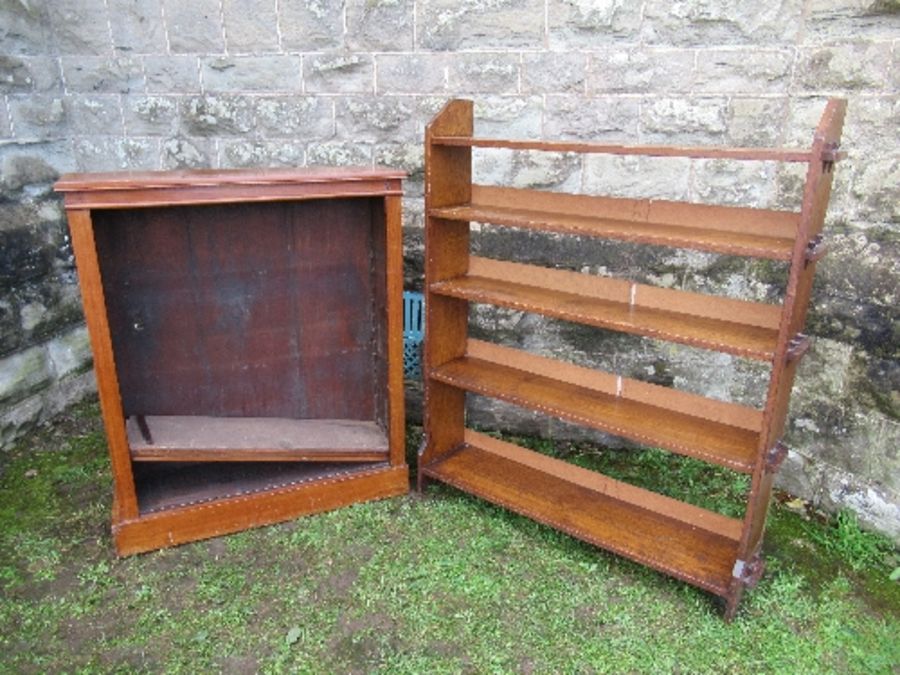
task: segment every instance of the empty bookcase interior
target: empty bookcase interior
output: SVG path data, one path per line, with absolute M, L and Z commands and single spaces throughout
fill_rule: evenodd
M 742 593 L 761 573 L 760 547 L 774 475 L 787 450 L 781 440 L 797 363 L 810 342 L 802 333 L 817 259 L 822 255 L 821 234 L 845 111 L 845 101 L 829 100 L 809 150 L 629 146 L 594 143 L 505 140 L 474 137 L 471 101 L 451 101 L 432 121 L 426 132 L 426 441 L 420 456 L 420 475 L 449 484 L 710 591 L 725 600 L 727 618 L 733 616 Z M 800 211 L 790 212 L 666 201 L 611 198 L 472 184 L 472 148 L 789 162 L 806 164 L 806 181 Z M 762 407 L 740 405 L 608 373 L 469 337 L 469 303 L 481 303 L 761 361 L 768 365 L 768 384 Z M 466 428 L 466 392 L 489 397 L 536 412 L 751 475 L 744 517 L 730 517 L 645 490 Z M 470 224 L 474 222 L 509 228 L 784 261 L 786 282 L 780 304 L 766 304 L 652 286 L 576 272 L 471 255 Z
M 55 187 L 64 193 L 114 473 L 113 531 L 119 554 L 129 554 L 278 521 L 363 500 L 405 493 L 409 483 L 404 454 L 402 348 L 401 174 L 394 171 L 324 170 L 208 171 L 65 175 Z

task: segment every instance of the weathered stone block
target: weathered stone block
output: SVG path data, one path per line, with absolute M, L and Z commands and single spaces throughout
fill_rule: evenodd
M 371 55 L 355 53 L 330 53 L 328 54 L 305 56 L 303 60 L 303 69 L 304 91 L 311 93 L 370 93 L 374 91 L 374 62 Z
M 276 0 L 224 0 L 223 6 L 225 32 L 229 53 L 249 53 L 274 52 L 279 50 L 277 24 L 278 18 L 276 12 L 277 4 Z
M 141 61 L 138 57 L 121 56 L 112 58 L 102 57 L 63 57 L 62 65 L 67 91 L 72 92 L 99 93 L 126 93 L 143 91 L 145 84 Z
M 377 146 L 374 153 L 374 163 L 379 166 L 399 169 L 407 172 L 407 178 L 404 182 L 404 192 L 408 194 L 407 188 L 410 182 L 422 181 L 424 174 L 424 147 L 422 143 L 411 142 L 405 143 L 388 144 Z
M 789 50 L 738 50 L 704 50 L 698 58 L 694 89 L 697 93 L 778 93 L 785 92 L 789 84 L 793 57 Z
M 21 139 L 43 139 L 62 138 L 67 134 L 67 123 L 65 106 L 62 96 L 41 95 L 12 95 L 8 97 L 10 112 L 16 138 Z
M 254 101 L 246 97 L 232 96 L 203 95 L 181 99 L 180 106 L 181 129 L 188 136 L 240 136 L 248 134 L 256 128 Z
M 166 23 L 171 51 L 175 53 L 222 53 L 225 49 L 222 22 L 220 12 L 220 0 L 193 0 L 189 3 L 178 0 L 163 0 Z
M 213 140 L 208 138 L 190 138 L 181 136 L 162 141 L 160 147 L 160 167 L 165 170 L 187 168 L 210 168 L 214 166 L 215 152 L 215 144 Z
M 19 195 L 14 194 L 27 186 L 49 184 L 56 180 L 59 174 L 55 168 L 38 156 L 27 154 L 9 154 L 3 157 L 0 173 L 0 183 L 2 190 L 0 197 L 9 198 L 14 201 Z
M 421 120 L 424 129 L 425 124 L 430 120 L 440 111 L 441 111 L 448 102 L 448 97 L 442 96 L 421 96 L 415 98 L 417 113 L 417 118 Z M 476 107 L 479 101 L 475 101 Z
M 338 137 L 361 142 L 411 141 L 417 138 L 415 111 L 412 102 L 405 98 L 393 97 L 355 97 L 339 99 L 336 104 L 336 124 Z
M 580 96 L 547 96 L 543 129 L 545 138 L 558 139 L 615 140 L 619 142 L 632 142 L 638 139 L 639 113 L 639 101 L 632 99 L 609 97 L 588 99 Z
M 74 134 L 87 135 L 95 134 L 99 135 L 124 134 L 124 128 L 119 96 L 115 95 L 72 95 L 65 98 L 65 102 L 70 122 L 70 128 Z
M 299 92 L 301 88 L 301 64 L 300 57 L 291 55 L 214 57 L 201 59 L 201 77 L 205 89 L 210 92 Z
M 641 4 L 622 0 L 549 0 L 548 9 L 550 46 L 555 49 L 594 48 L 598 45 L 614 41 L 635 42 L 639 41 L 639 31 L 641 24 Z
M 167 50 L 166 39 L 160 0 L 106 0 L 110 16 L 110 24 L 113 46 L 117 51 L 141 54 L 165 53 Z
M 518 92 L 519 76 L 519 56 L 514 54 L 480 52 L 473 54 L 454 54 L 449 60 L 448 85 L 450 90 L 455 92 L 505 94 Z
M 432 93 L 444 91 L 447 86 L 447 55 L 440 53 L 431 53 L 377 55 L 376 59 L 377 69 L 377 94 L 418 93 Z
M 900 223 L 900 152 L 880 154 L 860 163 L 854 167 L 851 195 L 855 204 L 855 217 L 870 223 L 890 223 L 896 226 Z M 846 164 L 840 168 L 847 169 Z
M 159 168 L 157 140 L 133 137 L 89 136 L 75 139 L 73 146 L 76 160 L 81 171 L 91 172 L 98 171 L 113 171 L 129 169 L 138 169 L 153 170 Z
M 43 400 L 41 396 L 36 395 L 4 408 L 0 414 L 0 447 L 6 448 L 11 446 L 14 442 L 18 438 L 29 429 L 34 427 L 39 422 L 43 409 Z
M 792 96 L 789 102 L 788 118 L 785 125 L 784 133 L 786 146 L 809 147 L 812 142 L 814 132 L 819 122 L 828 100 L 826 96 Z
M 11 298 L 3 297 L 0 300 L 0 354 L 8 354 L 21 347 L 23 342 L 22 337 L 21 323 L 18 312 L 18 308 Z
M 474 102 L 475 134 L 488 137 L 528 138 L 533 139 L 541 136 L 542 111 L 542 101 L 541 96 L 513 97 L 481 95 Z
M 48 385 L 51 379 L 46 352 L 42 347 L 33 347 L 0 359 L 0 404 L 7 405 L 21 400 Z
M 900 50 L 896 49 L 896 43 L 895 46 L 892 50 L 891 62 L 889 68 L 889 72 L 887 85 L 885 88 L 885 93 L 896 92 L 900 89 Z
M 675 3 L 668 0 L 649 0 L 643 5 L 644 19 L 641 30 L 642 41 L 654 45 L 704 46 L 713 45 L 748 44 L 758 45 L 771 44 L 794 44 L 802 24 L 803 0 L 783 0 L 762 4 L 747 3 L 740 0 L 681 0 Z
M 842 144 L 853 156 L 864 157 L 872 153 L 878 153 L 883 149 L 884 141 L 894 135 L 900 127 L 900 97 L 889 95 L 855 95 L 849 103 L 846 116 Z
M 105 3 L 87 2 L 83 0 L 54 0 L 46 5 L 53 32 L 54 47 L 62 54 L 85 55 L 108 53 L 112 47 L 110 32 L 110 17 Z
M 861 408 L 855 398 L 859 379 L 867 377 L 866 359 L 850 345 L 819 338 L 801 363 L 792 398 L 792 421 L 788 441 L 803 454 L 813 456 L 816 460 L 852 473 L 865 475 L 879 484 L 895 491 L 900 489 L 900 458 L 896 450 L 900 445 L 900 423 L 877 412 Z
M 10 161 L 18 162 L 20 158 L 29 164 L 36 162 L 33 166 L 26 166 L 24 182 L 15 190 L 24 189 L 24 194 L 17 194 L 14 190 L 8 191 L 4 188 L 0 189 L 0 200 L 8 201 L 8 206 L 16 205 L 33 207 L 42 211 L 53 205 L 58 203 L 58 197 L 53 197 L 49 200 L 38 200 L 39 187 L 52 188 L 52 179 L 45 179 L 50 173 L 57 174 L 75 170 L 75 164 L 72 159 L 72 153 L 70 139 L 45 141 L 18 141 L 0 145 L 0 160 L 2 160 L 3 171 L 12 171 L 15 176 L 19 170 Z M 33 167 L 45 166 L 47 171 L 43 170 L 33 172 Z M 1 187 L 4 181 L 0 181 Z
M 5 290 L 12 290 L 38 281 L 52 273 L 53 251 L 39 235 L 37 219 L 33 207 L 24 205 L 7 211 L 0 232 L 0 285 Z
M 554 52 L 525 53 L 522 58 L 521 86 L 523 93 L 584 93 L 587 68 L 587 56 L 582 53 Z
M 1 0 L 0 5 L 0 42 L 3 46 L 3 51 L 8 54 L 20 55 L 33 54 L 42 55 L 46 54 L 51 43 L 51 31 L 45 3 L 22 2 L 18 0 Z
M 772 162 L 765 162 L 714 160 L 694 160 L 692 168 L 694 188 L 691 195 L 692 201 L 713 204 L 745 206 L 757 208 L 773 208 L 776 200 L 775 167 Z
M 90 341 L 86 327 L 82 325 L 74 328 L 64 334 L 49 341 L 46 346 L 49 359 L 49 363 L 56 378 L 59 379 L 76 372 L 82 371 L 91 365 L 92 359 Z
M 313 51 L 337 48 L 342 46 L 344 32 L 342 11 L 343 3 L 332 2 L 328 0 L 280 0 L 279 6 L 282 47 L 290 50 Z
M 25 66 L 25 62 L 13 56 L 0 56 L 0 93 L 8 94 L 10 92 L 22 92 L 31 91 L 34 87 L 34 82 L 31 78 L 31 74 Z
M 4 99 L 0 104 L 0 139 L 10 139 L 12 136 L 12 130 L 8 108 Z
M 722 144 L 727 127 L 728 100 L 724 98 L 662 98 L 645 101 L 641 108 L 641 127 L 645 140 L 672 144 Z
M 0 56 L 0 93 L 51 92 L 61 88 L 62 82 L 58 63 L 56 59 L 45 57 L 26 57 Z
M 804 39 L 808 44 L 819 44 L 839 40 L 854 40 L 864 36 L 870 39 L 895 39 L 897 35 L 898 18 L 900 11 L 895 0 L 810 0 L 806 14 Z
M 179 121 L 179 99 L 171 96 L 154 96 L 125 96 L 122 100 L 124 116 L 124 122 L 128 135 L 147 136 L 171 136 L 177 132 Z
M 61 269 L 59 265 L 54 265 L 51 273 L 42 279 L 36 279 L 15 289 L 11 295 L 18 304 L 22 343 L 16 347 L 35 344 L 57 334 L 82 320 L 81 303 L 74 277 L 69 270 Z M 59 229 L 64 229 L 64 225 L 60 224 Z
M 69 377 L 54 383 L 47 389 L 0 411 L 0 448 L 10 448 L 17 439 L 40 423 L 45 422 L 61 412 L 67 407 L 96 392 L 96 384 L 92 370 L 85 373 Z
M 695 54 L 693 50 L 679 49 L 615 48 L 593 53 L 590 58 L 588 81 L 588 92 L 593 93 L 689 92 L 693 86 Z
M 811 320 L 818 329 L 814 333 L 849 343 L 854 343 L 878 358 L 900 360 L 900 256 L 900 239 L 890 226 L 856 228 L 835 226 L 825 228 L 830 253 L 819 263 L 817 271 L 816 302 Z
M 891 42 L 851 42 L 835 44 L 824 47 L 802 49 L 796 68 L 796 81 L 801 89 L 807 91 L 828 91 L 836 89 L 851 90 L 884 90 L 887 84 L 886 77 L 892 62 Z
M 750 98 L 736 97 L 732 99 L 727 122 L 727 135 L 730 145 L 735 146 L 763 147 L 779 145 L 784 122 L 788 113 L 788 98 Z
M 636 198 L 687 199 L 689 192 L 690 160 L 683 158 L 653 158 L 634 156 L 590 155 L 585 158 L 584 188 L 587 193 Z
M 347 0 L 346 6 L 347 35 L 346 40 L 349 49 L 364 51 L 408 51 L 413 48 L 414 0 Z
M 225 140 L 220 143 L 220 155 L 218 165 L 224 168 L 247 168 L 273 166 L 297 167 L 305 165 L 305 143 L 298 141 L 291 142 L 286 140 L 274 141 L 254 141 L 237 139 L 239 140 Z
M 190 94 L 199 93 L 200 89 L 199 74 L 199 60 L 193 56 L 186 56 L 172 55 L 170 56 L 148 56 L 143 59 L 147 91 L 151 93 L 169 93 Z
M 372 166 L 372 147 L 366 144 L 349 142 L 331 142 L 329 143 L 312 143 L 307 148 L 307 166 Z
M 539 0 L 428 0 L 420 0 L 417 6 L 418 47 L 439 50 L 525 48 L 538 48 L 543 46 L 544 1 Z
M 404 288 L 410 288 L 421 289 L 424 278 L 424 201 L 422 197 L 424 186 L 414 181 L 413 185 L 418 185 L 419 195 L 411 198 L 403 197 L 403 224 L 404 232 L 403 236 L 404 262 Z
M 477 153 L 474 160 L 474 180 L 479 183 L 506 185 L 515 187 L 574 192 L 580 191 L 581 183 L 582 157 L 574 153 L 523 152 L 500 149 L 492 149 Z
M 334 110 L 332 101 L 322 97 L 284 96 L 286 97 L 260 97 L 254 100 L 253 116 L 251 121 L 258 134 L 264 138 L 281 138 L 309 140 L 317 140 L 331 138 L 334 134 Z

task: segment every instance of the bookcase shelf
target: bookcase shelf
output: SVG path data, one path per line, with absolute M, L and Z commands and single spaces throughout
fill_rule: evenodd
M 431 284 L 432 293 L 534 313 L 578 323 L 661 339 L 757 359 L 771 360 L 775 353 L 780 315 L 779 307 L 661 288 L 560 270 L 493 260 L 471 256 L 467 274 Z
M 113 533 L 118 552 L 124 555 L 270 523 L 363 500 L 404 493 L 409 485 L 404 453 L 402 370 L 402 277 L 400 207 L 402 173 L 388 170 L 348 169 L 159 172 L 67 175 L 55 187 L 64 194 L 91 342 L 114 477 Z
M 787 450 L 781 439 L 796 367 L 809 342 L 803 330 L 816 263 L 823 253 L 821 235 L 846 107 L 844 100 L 829 100 L 809 149 L 698 148 L 476 138 L 470 101 L 452 100 L 432 121 L 426 132 L 426 239 L 425 442 L 420 454 L 420 478 L 439 480 L 710 591 L 724 600 L 727 620 L 734 616 L 744 589 L 754 584 L 762 571 L 762 536 L 775 473 Z M 806 163 L 807 173 L 801 210 L 794 211 L 604 197 L 472 184 L 472 148 Z M 487 304 L 762 361 L 769 365 L 768 389 L 761 409 L 721 401 L 588 368 L 469 337 L 469 303 Z M 466 393 L 474 393 L 751 475 L 744 516 L 732 518 L 671 499 L 466 428 Z M 479 257 L 470 253 L 470 226 L 474 223 L 787 262 L 787 280 L 779 304 L 760 303 L 664 288 L 566 270 Z

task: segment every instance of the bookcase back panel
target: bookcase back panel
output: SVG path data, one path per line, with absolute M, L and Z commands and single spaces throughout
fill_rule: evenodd
M 385 355 L 385 333 L 376 327 L 375 306 L 383 307 L 383 284 L 377 282 L 373 247 L 385 237 L 379 202 L 365 197 L 322 201 L 170 207 L 101 211 L 94 213 L 95 233 L 124 412 L 129 415 L 187 415 L 313 418 L 373 419 L 384 404 L 375 400 L 377 362 Z

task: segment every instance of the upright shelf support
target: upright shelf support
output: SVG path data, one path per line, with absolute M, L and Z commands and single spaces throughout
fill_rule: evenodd
M 813 137 L 800 214 L 784 298 L 781 323 L 775 357 L 769 379 L 757 465 L 754 471 L 739 551 L 740 559 L 760 549 L 775 476 L 768 451 L 782 441 L 790 397 L 800 359 L 809 348 L 810 340 L 803 333 L 810 300 L 817 261 L 825 254 L 822 232 L 830 196 L 846 110 L 846 100 L 833 99 L 828 101 Z M 736 577 L 726 598 L 726 618 L 733 618 L 746 582 Z M 788 452 L 785 448 L 777 464 L 779 465 Z
M 472 148 L 434 145 L 431 140 L 434 135 L 471 138 L 473 131 L 473 104 L 469 101 L 451 101 L 437 115 L 426 130 L 425 162 L 426 180 L 425 206 L 426 210 L 426 278 L 432 281 L 444 281 L 464 274 L 468 271 L 469 249 L 469 223 L 444 221 L 429 214 L 429 210 L 471 200 L 472 166 Z M 464 354 L 468 330 L 468 301 L 435 294 L 426 287 L 425 304 L 426 309 L 424 363 L 426 373 Z M 425 392 L 425 439 L 419 460 L 420 465 L 427 465 L 462 445 L 465 422 L 465 391 L 436 382 L 428 382 Z M 428 338 L 429 327 L 435 327 L 435 333 Z M 424 476 L 419 472 L 419 488 Z

